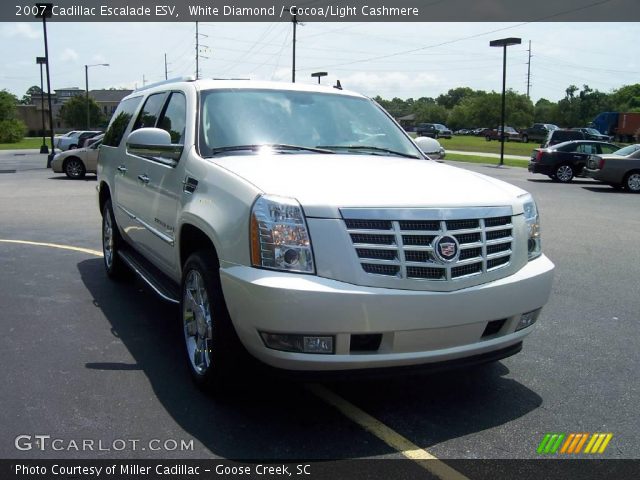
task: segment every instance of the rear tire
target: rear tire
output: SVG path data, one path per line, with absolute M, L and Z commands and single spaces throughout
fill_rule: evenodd
M 563 164 L 558 166 L 554 174 L 557 180 L 562 183 L 568 183 L 572 181 L 575 175 L 573 168 L 567 164 Z
M 630 171 L 625 177 L 624 182 L 624 186 L 627 191 L 634 193 L 640 193 L 640 171 Z
M 529 139 L 527 135 L 523 135 L 522 138 L 522 142 L 527 143 L 528 143 Z
M 491 141 L 491 137 L 488 135 L 486 135 L 485 138 L 486 141 L 489 142 Z
M 227 309 L 222 290 L 219 273 L 219 266 L 213 251 L 201 250 L 191 255 L 184 264 L 181 286 L 181 302 L 180 309 L 185 348 L 190 373 L 197 386 L 208 393 L 221 393 L 226 392 L 239 385 L 242 378 L 241 371 L 246 365 L 249 356 L 237 336 Z

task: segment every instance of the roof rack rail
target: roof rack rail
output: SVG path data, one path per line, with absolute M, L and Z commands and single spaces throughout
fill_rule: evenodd
M 235 77 L 229 78 L 213 77 L 212 80 L 221 81 L 237 81 L 241 80 L 245 81 L 249 81 L 252 79 L 248 78 L 243 78 Z
M 165 80 L 149 84 L 139 88 L 135 89 L 134 92 L 139 92 L 147 89 L 166 84 L 178 82 L 182 81 L 187 82 L 195 81 L 196 80 L 194 76 L 181 76 L 183 77 L 178 77 Z

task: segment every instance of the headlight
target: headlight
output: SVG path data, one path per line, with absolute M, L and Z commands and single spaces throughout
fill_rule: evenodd
M 315 273 L 312 249 L 305 218 L 301 207 L 295 199 L 267 195 L 263 195 L 257 199 L 252 208 L 250 232 L 251 238 L 251 257 L 253 266 L 294 272 Z
M 531 260 L 541 255 L 541 246 L 540 229 L 539 216 L 536 204 L 533 198 L 530 194 L 526 194 L 519 197 L 523 200 L 524 217 L 528 227 L 528 259 Z

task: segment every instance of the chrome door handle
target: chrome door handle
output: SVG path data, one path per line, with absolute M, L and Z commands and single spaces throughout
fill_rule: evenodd
M 146 174 L 142 174 L 137 176 L 138 180 L 145 184 L 148 184 L 150 180 L 150 179 Z
M 126 173 L 128 169 L 123 165 L 121 165 L 117 167 L 118 172 L 124 174 Z

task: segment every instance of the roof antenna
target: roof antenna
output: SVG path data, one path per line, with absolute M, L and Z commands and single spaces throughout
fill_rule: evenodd
M 340 90 L 342 90 L 342 88 L 340 80 L 336 80 L 336 85 L 333 87 Z

